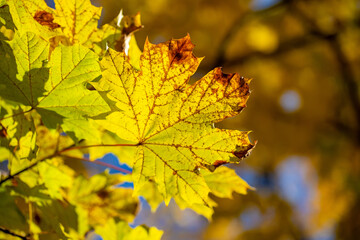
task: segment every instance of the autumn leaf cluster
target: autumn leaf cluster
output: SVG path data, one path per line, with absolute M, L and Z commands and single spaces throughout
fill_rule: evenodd
M 0 186 L 1 204 L 0 229 L 3 235 L 44 239 L 83 239 L 88 232 L 93 230 L 105 239 L 156 239 L 161 237 L 161 231 L 143 226 L 130 228 L 128 224 L 135 218 L 139 203 L 138 196 L 144 197 L 154 210 L 163 200 L 167 205 L 172 198 L 182 208 L 190 208 L 210 219 L 216 204 L 208 195 L 231 198 L 232 192 L 245 193 L 251 187 L 231 169 L 223 165 L 227 163 L 237 163 L 251 152 L 254 146 L 248 139 L 249 132 L 215 129 L 214 123 L 239 114 L 244 107 L 249 96 L 249 80 L 236 74 L 225 74 L 217 67 L 192 85 L 187 82 L 196 71 L 202 59 L 194 56 L 192 51 L 194 47 L 189 36 L 155 45 L 146 40 L 143 52 L 138 49 L 133 33 L 141 27 L 140 16 L 119 16 L 110 23 L 98 28 L 101 9 L 91 5 L 89 0 L 55 1 L 55 9 L 49 8 L 44 2 L 4 0 L 0 2 L 0 119 L 1 161 L 8 160 L 8 171 L 1 178 Z M 110 152 L 132 168 L 131 172 L 120 169 L 124 174 L 111 174 L 107 172 L 88 177 L 81 162 L 101 163 L 95 160 Z M 134 189 L 116 187 L 123 182 L 133 182 Z

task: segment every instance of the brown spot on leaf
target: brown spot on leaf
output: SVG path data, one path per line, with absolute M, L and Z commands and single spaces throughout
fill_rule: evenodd
M 174 63 L 185 62 L 193 58 L 195 58 L 192 51 L 195 45 L 191 42 L 189 34 L 187 36 L 181 39 L 174 39 L 168 42 L 170 65 Z
M 37 11 L 34 16 L 34 19 L 39 23 L 44 26 L 46 26 L 50 28 L 51 29 L 55 29 L 60 27 L 61 26 L 57 23 L 54 23 L 54 18 L 52 14 L 48 12 L 44 11 Z
M 216 68 L 214 71 L 214 76 L 215 80 L 225 86 L 227 86 L 230 82 L 230 80 L 236 75 L 234 74 L 226 74 L 222 72 L 221 68 Z

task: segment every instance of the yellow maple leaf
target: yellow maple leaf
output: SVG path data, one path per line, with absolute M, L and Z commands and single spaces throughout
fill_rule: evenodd
M 194 46 L 191 42 L 190 36 L 184 38 L 154 45 L 146 41 L 140 61 L 140 72 L 133 68 L 125 54 L 109 49 L 108 53 L 101 62 L 104 77 L 94 86 L 100 91 L 107 91 L 109 99 L 116 103 L 116 107 L 121 110 L 111 114 L 104 120 L 100 121 L 102 126 L 115 133 L 121 138 L 133 144 L 135 148 L 132 165 L 133 169 L 134 194 L 141 195 L 140 189 L 150 180 L 154 181 L 158 190 L 162 195 L 167 204 L 173 196 L 181 207 L 189 207 L 207 217 L 211 216 L 213 203 L 208 195 L 211 190 L 202 175 L 203 171 L 213 171 L 220 165 L 231 162 L 236 162 L 248 155 L 254 146 L 248 139 L 248 132 L 233 130 L 223 130 L 215 128 L 213 124 L 228 117 L 235 116 L 244 108 L 249 95 L 249 79 L 241 77 L 237 74 L 224 74 L 220 68 L 216 68 L 192 85 L 188 85 L 189 78 L 195 73 L 202 59 L 194 56 L 192 51 Z

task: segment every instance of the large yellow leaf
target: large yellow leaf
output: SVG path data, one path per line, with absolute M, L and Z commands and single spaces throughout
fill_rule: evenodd
M 146 42 L 140 62 L 140 71 L 135 70 L 130 64 L 124 53 L 120 53 L 110 49 L 102 61 L 103 77 L 95 87 L 101 91 L 108 91 L 109 98 L 116 102 L 116 107 L 122 110 L 111 114 L 101 123 L 103 127 L 115 133 L 121 138 L 133 143 L 135 149 L 133 159 L 133 170 L 134 192 L 138 195 L 143 194 L 139 190 L 149 179 L 154 181 L 159 191 L 167 204 L 173 196 L 183 206 L 189 207 L 210 218 L 213 204 L 208 196 L 210 189 L 201 172 L 212 170 L 223 164 L 231 162 L 237 162 L 248 154 L 253 147 L 248 138 L 248 133 L 234 130 L 222 130 L 215 128 L 213 124 L 229 117 L 237 115 L 244 107 L 249 95 L 249 79 L 242 78 L 237 74 L 224 74 L 219 67 L 215 69 L 191 86 L 187 85 L 190 76 L 194 74 L 201 60 L 193 55 L 192 50 L 194 46 L 189 36 L 182 39 L 170 41 L 156 45 Z

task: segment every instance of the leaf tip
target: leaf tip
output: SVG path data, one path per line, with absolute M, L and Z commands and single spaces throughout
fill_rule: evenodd
M 250 144 L 244 148 L 245 147 L 237 147 L 240 148 L 232 153 L 240 160 L 242 160 L 250 156 L 250 155 L 252 151 L 255 147 L 257 145 L 257 141 L 255 141 L 254 144 Z

